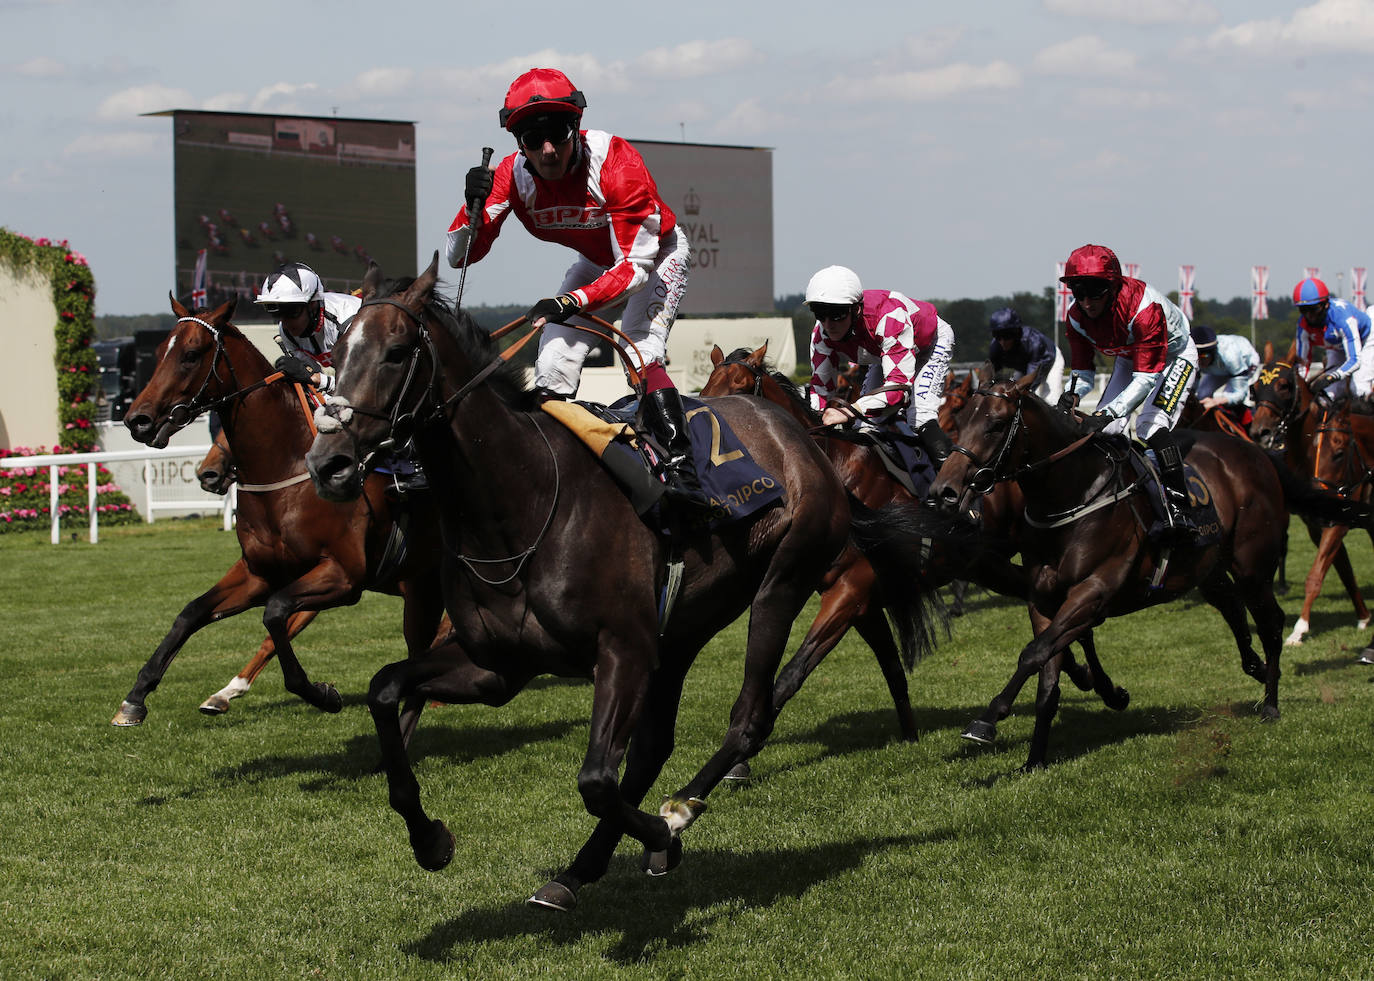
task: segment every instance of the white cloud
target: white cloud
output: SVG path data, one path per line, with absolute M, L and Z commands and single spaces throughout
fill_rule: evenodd
M 413 89 L 415 72 L 408 68 L 378 68 L 363 72 L 354 78 L 354 88 L 361 97 L 389 97 L 403 94 Z
M 1203 0 L 1119 0 L 1044 0 L 1044 8 L 1050 12 L 1070 16 L 1142 25 L 1161 24 L 1209 24 L 1220 20 L 1220 15 L 1216 8 Z
M 145 113 L 167 109 L 188 107 L 195 104 L 189 92 L 185 89 L 173 88 L 157 84 L 152 84 L 126 89 L 115 93 L 105 99 L 97 109 L 97 118 L 108 120 L 124 120 Z
M 837 77 L 824 85 L 823 92 L 835 100 L 850 102 L 867 102 L 891 100 L 923 102 L 937 101 L 971 92 L 1017 88 L 1022 82 L 1021 74 L 1015 67 L 1004 61 L 994 61 L 984 66 L 957 63 L 922 71 L 888 73 L 864 77 Z
M 230 92 L 215 95 L 207 98 L 202 101 L 200 108 L 209 111 L 234 111 L 243 110 L 248 104 L 249 98 L 245 93 Z
M 1102 110 L 1136 112 L 1181 108 L 1187 104 L 1185 100 L 1174 93 L 1133 88 L 1129 89 L 1111 88 L 1090 88 L 1075 94 L 1075 104 L 1084 107 Z
M 1250 21 L 1231 27 L 1220 28 L 1206 38 L 1205 45 L 1213 49 L 1227 49 L 1256 54 L 1287 54 L 1316 51 L 1374 52 L 1374 0 L 1319 0 L 1314 4 L 1298 9 L 1287 21 L 1276 19 Z
M 906 55 L 926 63 L 947 57 L 966 33 L 963 27 L 948 26 L 933 28 L 906 39 L 902 46 Z
M 1132 52 L 1110 47 L 1105 40 L 1095 35 L 1084 35 L 1044 48 L 1035 55 L 1032 64 L 1036 70 L 1046 74 L 1090 76 L 1094 77 L 1133 74 L 1137 67 L 1138 57 Z
M 298 94 L 314 94 L 320 91 L 319 86 L 313 83 L 298 85 L 282 82 L 261 88 L 251 99 L 251 108 L 256 111 L 306 112 L 292 98 Z
M 668 48 L 656 48 L 639 55 L 634 62 L 637 70 L 661 77 L 678 78 L 702 77 L 758 62 L 763 58 L 750 42 L 741 38 L 726 38 L 713 41 L 691 41 Z
M 57 78 L 67 74 L 67 69 L 64 64 L 49 57 L 39 56 L 17 64 L 7 65 L 2 68 L 4 73 L 31 78 Z
M 789 117 L 768 108 L 758 99 L 748 99 L 736 105 L 712 126 L 712 132 L 721 137 L 743 137 L 752 142 L 756 142 L 760 133 L 774 131 L 784 128 Z
M 89 156 L 98 159 L 150 157 L 155 156 L 162 157 L 167 154 L 167 134 L 139 131 L 118 131 L 106 133 L 84 133 L 62 149 L 65 157 Z

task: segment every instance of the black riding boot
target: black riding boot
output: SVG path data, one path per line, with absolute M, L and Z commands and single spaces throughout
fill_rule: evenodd
M 1168 505 L 1174 536 L 1177 541 L 1188 541 L 1196 536 L 1197 528 L 1191 514 L 1191 505 L 1186 483 L 1182 454 L 1170 431 L 1162 430 L 1148 439 L 1148 444 L 1155 452 L 1165 499 Z
M 937 420 L 931 419 L 916 430 L 935 470 L 939 470 L 945 461 L 953 451 L 953 444 L 950 438 L 940 427 Z
M 642 417 L 652 437 L 665 448 L 667 455 L 663 465 L 667 496 L 677 504 L 705 509 L 710 507 L 710 503 L 702 489 L 693 462 L 690 442 L 684 408 L 678 391 L 673 388 L 662 388 L 649 393 L 644 400 Z

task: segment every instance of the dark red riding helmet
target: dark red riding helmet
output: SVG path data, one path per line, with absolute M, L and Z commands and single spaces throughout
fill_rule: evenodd
M 1120 264 L 1115 254 L 1111 249 L 1104 246 L 1088 244 L 1073 250 L 1066 263 L 1064 273 L 1059 280 L 1066 283 L 1081 278 L 1104 279 L 1119 284 L 1123 279 Z
M 543 114 L 553 112 L 566 112 L 574 114 L 580 118 L 586 106 L 585 97 L 562 72 L 555 69 L 535 68 L 521 75 L 513 82 L 508 90 L 503 107 L 500 111 L 500 120 L 502 127 L 509 131 L 514 132 L 520 121 L 533 114 Z

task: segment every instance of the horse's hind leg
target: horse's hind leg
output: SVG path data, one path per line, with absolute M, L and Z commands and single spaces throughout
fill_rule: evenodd
M 1122 711 L 1128 706 L 1130 697 L 1127 690 L 1114 684 L 1101 665 L 1097 655 L 1093 634 L 1089 631 L 1079 638 L 1093 683 L 1092 687 L 1107 707 L 1117 711 Z
M 229 711 L 231 700 L 247 693 L 256 678 L 275 655 L 275 646 L 270 636 L 264 639 L 256 654 L 227 685 L 206 699 L 199 707 L 199 711 L 208 715 L 218 715 Z M 287 627 L 289 636 L 294 639 L 317 615 L 318 611 L 307 610 L 298 612 L 288 619 Z
M 1311 611 L 1316 599 L 1320 594 L 1324 580 L 1339 552 L 1344 552 L 1342 540 L 1349 528 L 1337 526 L 1323 529 L 1320 534 L 1317 554 L 1305 581 L 1305 595 L 1301 614 L 1285 644 L 1290 646 L 1300 644 L 1309 628 Z
M 1199 590 L 1205 600 L 1220 612 L 1231 630 L 1241 658 L 1242 669 L 1245 673 L 1263 684 L 1267 684 L 1269 669 L 1266 663 L 1253 649 L 1249 625 L 1240 591 L 1228 572 L 1218 568 L 1199 585 Z M 1277 718 L 1277 705 L 1273 712 Z
M 1271 577 L 1239 577 L 1236 586 L 1256 623 L 1256 630 L 1266 655 L 1265 670 L 1265 700 L 1261 710 L 1261 717 L 1267 720 L 1278 719 L 1280 715 L 1278 705 L 1278 685 L 1280 677 L 1280 659 L 1283 646 L 1282 639 L 1283 613 L 1273 594 L 1270 584 Z
M 1036 701 L 1035 720 L 1028 753 L 1028 757 L 1023 769 L 1028 770 L 1044 768 L 1046 759 L 1050 729 L 1060 701 L 1059 674 L 1064 652 L 1062 651 L 1046 662 L 1040 671 Z
M 266 582 L 248 571 L 246 561 L 240 558 L 212 588 L 186 605 L 176 618 L 171 629 L 139 672 L 134 686 L 111 721 L 114 726 L 135 726 L 141 724 L 147 716 L 146 698 L 158 685 L 176 655 L 189 637 L 208 623 L 234 615 L 262 601 L 269 588 Z

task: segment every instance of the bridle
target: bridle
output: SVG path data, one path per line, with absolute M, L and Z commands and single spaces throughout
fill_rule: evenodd
M 1313 475 L 1313 481 L 1320 487 L 1342 497 L 1350 498 L 1363 488 L 1374 482 L 1374 472 L 1364 454 L 1359 440 L 1355 438 L 1353 430 L 1348 424 L 1344 426 L 1327 425 L 1327 418 L 1332 416 L 1339 418 L 1339 413 L 1329 413 L 1322 421 L 1315 433 L 1316 452 L 1319 458 L 1323 436 L 1331 434 L 1344 435 L 1347 439 L 1346 445 L 1348 453 L 1353 447 L 1354 460 L 1361 472 L 1361 476 L 1355 481 L 1345 484 L 1337 484 Z M 1355 469 L 1347 462 L 1347 474 Z M 1318 466 L 1314 461 L 1314 472 Z
M 1286 447 L 1289 429 L 1300 418 L 1304 411 L 1300 404 L 1296 381 L 1297 375 L 1293 365 L 1286 362 L 1276 362 L 1262 370 L 1256 383 L 1254 398 L 1256 408 L 1266 407 L 1278 418 L 1270 442 L 1273 449 L 1282 449 Z M 1284 369 L 1293 371 L 1294 394 L 1291 403 L 1285 408 L 1272 394 L 1275 381 Z
M 1006 473 L 1007 460 L 1023 425 L 1023 408 L 1019 399 L 1013 399 L 1010 395 L 990 389 L 980 388 L 971 394 L 1003 399 L 1014 404 L 1015 411 L 1009 424 L 989 462 L 985 462 L 965 446 L 957 443 L 953 445 L 952 452 L 958 453 L 969 459 L 976 469 L 966 482 L 966 489 L 975 495 L 982 496 L 990 492 L 997 483 L 1015 478 L 1028 469 L 1024 468 L 1013 473 Z
M 199 389 L 188 401 L 176 403 L 168 409 L 167 416 L 170 423 L 179 430 L 183 428 L 200 415 L 208 411 L 217 410 L 220 406 L 239 398 L 269 383 L 269 379 L 244 387 L 239 387 L 232 363 L 228 358 L 220 328 L 200 318 L 188 315 L 177 319 L 177 325 L 188 322 L 196 324 L 208 330 L 215 341 L 215 350 L 209 367 Z M 235 391 L 218 398 L 205 398 L 212 378 L 221 384 L 225 383 L 218 373 L 221 359 L 228 369 L 230 380 L 235 387 Z M 270 380 L 282 377 L 277 372 Z

